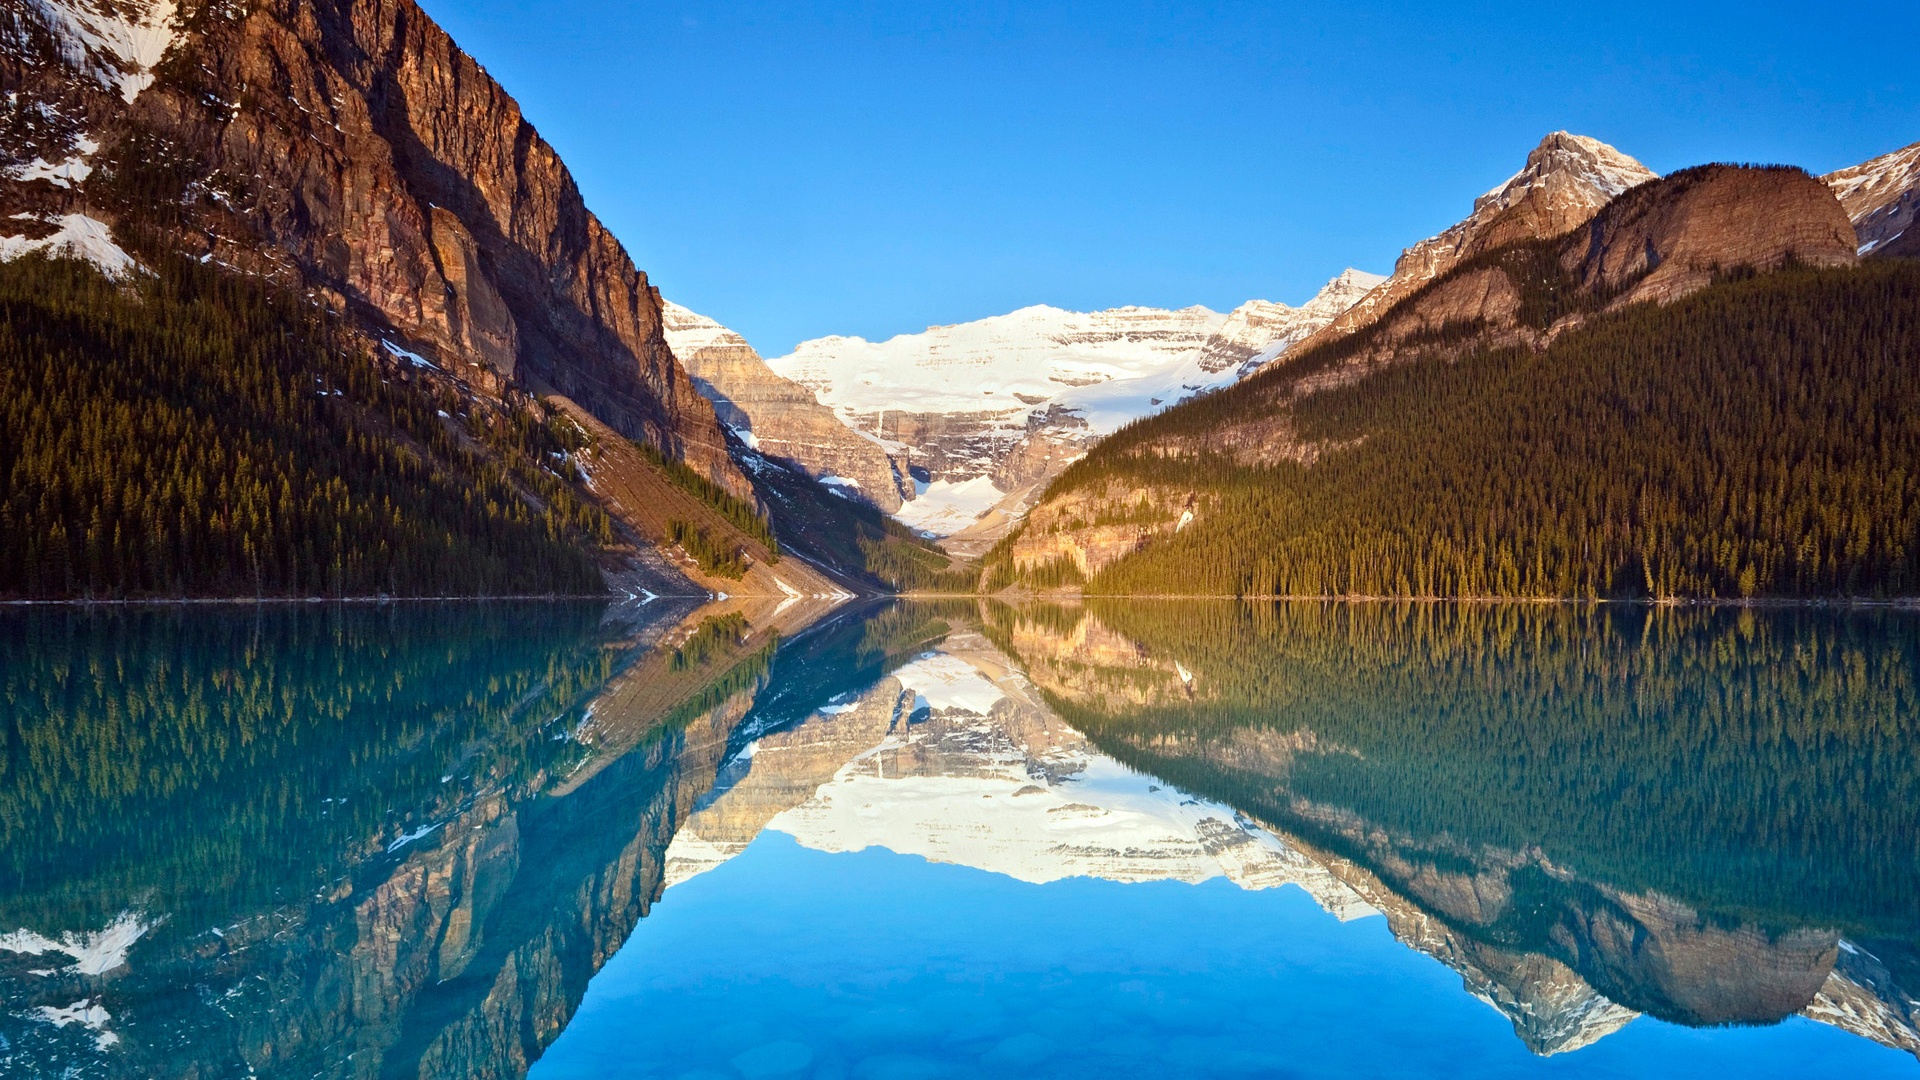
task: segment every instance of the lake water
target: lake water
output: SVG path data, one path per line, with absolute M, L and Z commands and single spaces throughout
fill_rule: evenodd
M 551 604 L 25 609 L 0 613 L 0 1075 L 437 1077 L 1492 1076 L 1920 1076 L 1920 612 L 1469 605 L 907 603 L 840 610 L 809 623 L 784 608 Z

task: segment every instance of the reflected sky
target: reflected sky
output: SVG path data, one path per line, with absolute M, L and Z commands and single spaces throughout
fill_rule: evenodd
M 1397 940 L 1380 915 L 1342 923 L 1299 888 L 1248 891 L 1228 881 L 1123 883 L 1081 877 L 1037 886 L 999 874 L 887 852 L 824 853 L 770 830 L 728 864 L 673 889 L 598 976 L 574 1021 L 532 1070 L 542 1080 L 614 1076 L 801 1076 L 916 1077 L 1008 1075 L 1029 1068 L 1047 1076 L 1404 1076 L 1623 1077 L 1670 1076 L 1914 1076 L 1914 1058 L 1800 1017 L 1768 1028 L 1689 1029 L 1643 1017 L 1584 1050 L 1542 1058 L 1528 1052 L 1503 1014 L 1463 991 L 1460 975 Z

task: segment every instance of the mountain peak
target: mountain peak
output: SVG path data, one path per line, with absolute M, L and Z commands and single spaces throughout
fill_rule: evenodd
M 1391 276 L 1350 306 L 1309 342 L 1315 344 L 1343 336 L 1373 322 L 1400 301 L 1467 258 L 1506 244 L 1561 235 L 1587 222 L 1619 194 L 1659 176 L 1636 159 L 1599 140 L 1563 131 L 1550 132 L 1529 152 L 1521 169 L 1501 184 L 1475 199 L 1469 216 L 1449 228 L 1402 251 Z
M 1597 139 L 1558 130 L 1545 136 L 1528 155 L 1524 167 L 1507 181 L 1475 200 L 1474 215 L 1507 210 L 1530 198 L 1564 199 L 1589 207 L 1586 212 L 1588 217 L 1613 197 L 1658 175 L 1634 158 Z

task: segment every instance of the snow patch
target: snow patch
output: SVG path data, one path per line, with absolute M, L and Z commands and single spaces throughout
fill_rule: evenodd
M 440 370 L 437 365 L 418 354 L 405 349 L 391 342 L 382 340 L 381 345 L 389 354 L 399 359 L 405 360 L 418 367 Z M 441 411 L 439 415 L 446 416 L 445 412 Z
M 144 921 L 140 915 L 127 910 L 101 930 L 84 932 L 64 931 L 58 941 L 24 928 L 0 936 L 0 950 L 25 955 L 43 955 L 50 952 L 67 954 L 74 962 L 65 970 L 82 975 L 101 975 L 126 965 L 129 949 L 156 924 Z
M 937 480 L 925 485 L 916 498 L 904 504 L 893 516 L 898 520 L 921 532 L 935 536 L 947 536 L 962 530 L 997 505 L 1006 496 L 988 476 L 983 475 L 959 482 Z
M 73 1022 L 95 1032 L 95 1045 L 103 1051 L 119 1043 L 118 1035 L 105 1029 L 112 1016 L 91 998 L 75 1002 L 65 1007 L 41 1006 L 34 1010 L 30 1017 L 36 1020 L 53 1024 L 57 1028 L 63 1028 Z
M 931 709 L 957 709 L 983 716 L 990 714 L 994 705 L 1007 696 L 977 669 L 963 660 L 949 655 L 929 653 L 894 671 L 893 675 L 905 689 L 916 692 Z
M 85 181 L 93 170 L 87 158 L 99 149 L 99 143 L 85 136 L 81 136 L 74 141 L 79 152 L 57 163 L 50 163 L 38 157 L 26 165 L 17 167 L 14 173 L 14 179 L 24 182 L 44 179 L 59 187 L 68 188 L 77 186 Z
M 130 103 L 155 80 L 152 71 L 177 37 L 174 22 L 177 8 L 173 0 L 154 0 L 137 19 L 121 15 L 97 0 L 28 0 L 60 43 L 63 58 L 71 68 L 92 74 L 104 88 L 118 88 L 123 100 Z
M 0 237 L 0 262 L 9 262 L 32 253 L 75 258 L 91 262 L 110 278 L 122 278 L 139 268 L 139 264 L 113 241 L 110 229 L 106 224 L 84 214 L 72 213 L 48 220 L 58 222 L 59 228 L 53 234 L 36 239 L 20 236 Z
M 391 854 L 412 843 L 429 835 L 439 829 L 441 825 L 437 823 L 404 833 L 394 839 L 386 848 L 386 853 Z

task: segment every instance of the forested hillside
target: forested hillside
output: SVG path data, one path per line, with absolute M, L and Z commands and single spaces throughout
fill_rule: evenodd
M 1028 525 L 1027 543 L 1103 523 L 1191 515 L 1141 534 L 1137 549 L 1097 569 L 1085 588 L 1096 593 L 1714 598 L 1914 595 L 1920 582 L 1920 264 L 1894 259 L 1847 269 L 1792 268 L 1769 274 L 1729 273 L 1701 293 L 1666 306 L 1642 304 L 1596 318 L 1541 349 L 1462 347 L 1470 326 L 1436 335 L 1432 351 L 1354 378 L 1311 382 L 1349 342 L 1336 342 L 1235 388 L 1144 421 L 1118 434 L 1063 476 L 1049 496 L 1070 515 Z M 1079 577 L 1065 560 L 1016 562 L 1006 547 L 988 565 L 988 583 L 1056 584 Z M 1285 450 L 1210 445 L 1203 436 L 1263 409 Z
M 610 520 L 548 466 L 574 446 L 579 430 L 513 395 L 499 402 L 463 396 L 419 366 L 370 352 L 296 294 L 176 256 L 154 259 L 155 272 L 114 283 L 86 263 L 35 257 L 0 266 L 0 597 L 91 597 L 579 594 L 603 589 L 592 551 L 613 538 Z

